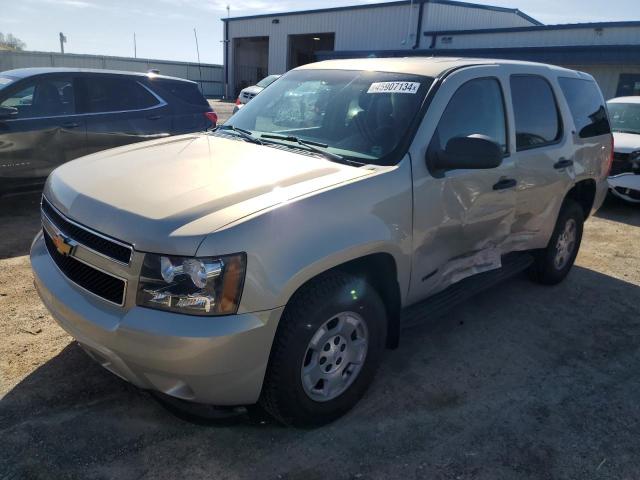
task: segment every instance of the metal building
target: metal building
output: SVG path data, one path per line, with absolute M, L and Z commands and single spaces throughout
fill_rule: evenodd
M 422 48 L 424 31 L 459 29 L 482 29 L 541 25 L 537 21 L 518 10 L 445 0 L 403 0 L 379 4 L 371 4 L 315 10 L 224 19 L 225 77 L 228 83 L 228 96 L 235 96 L 242 88 L 255 83 L 268 74 L 277 74 L 315 60 L 319 52 L 401 50 L 408 52 Z
M 223 97 L 224 90 L 223 67 L 218 65 L 124 57 L 46 52 L 0 50 L 0 71 L 26 67 L 57 67 L 90 68 L 144 72 L 155 68 L 165 75 L 188 79 L 198 82 L 204 95 L 208 97 Z
M 558 25 L 544 25 L 519 10 L 446 0 L 406 0 L 386 3 L 224 19 L 225 47 L 225 79 L 228 97 L 236 95 L 241 88 L 254 83 L 268 74 L 282 73 L 301 64 L 329 58 L 353 58 L 367 56 L 460 56 L 530 60 L 559 65 L 588 72 L 595 76 L 607 98 L 623 95 L 640 95 L 640 21 L 590 23 Z

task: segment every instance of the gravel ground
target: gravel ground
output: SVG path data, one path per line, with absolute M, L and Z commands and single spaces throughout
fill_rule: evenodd
M 440 318 L 406 332 L 399 349 L 387 352 L 376 380 L 363 401 L 347 416 L 324 428 L 309 431 L 283 428 L 261 418 L 240 418 L 231 424 L 195 424 L 175 417 L 146 394 L 95 365 L 53 321 L 35 294 L 27 255 L 30 240 L 39 227 L 38 194 L 0 199 L 0 479 L 45 478 L 137 478 L 160 479 L 205 477 L 218 479 L 257 478 L 305 479 L 346 478 L 510 479 L 515 478 L 640 479 L 639 419 L 640 271 L 640 210 L 611 200 L 586 225 L 583 246 L 575 268 L 564 283 L 553 288 L 530 284 L 524 275 L 491 289 Z

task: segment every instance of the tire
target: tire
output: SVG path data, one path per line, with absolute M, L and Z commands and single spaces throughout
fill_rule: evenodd
M 311 427 L 326 424 L 340 417 L 352 408 L 364 394 L 374 377 L 385 347 L 386 333 L 386 314 L 384 306 L 377 292 L 362 279 L 340 272 L 332 272 L 318 278 L 296 292 L 286 307 L 277 330 L 261 395 L 260 403 L 266 411 L 283 424 L 301 427 Z M 319 371 L 323 378 L 313 383 Z
M 535 260 L 529 271 L 531 279 L 538 283 L 549 285 L 559 284 L 568 274 L 574 263 L 580 247 L 583 232 L 584 214 L 580 205 L 572 199 L 566 199 L 560 211 L 557 222 L 547 247 L 534 253 Z M 574 234 L 571 246 L 567 245 L 567 239 L 572 237 L 570 233 L 572 226 Z

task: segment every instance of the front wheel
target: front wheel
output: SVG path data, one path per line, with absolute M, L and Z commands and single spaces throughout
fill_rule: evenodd
M 362 397 L 373 378 L 384 349 L 386 334 L 386 319 L 385 308 L 376 291 L 363 279 L 339 272 L 326 275 L 303 287 L 286 307 L 279 325 L 273 347 L 261 397 L 261 405 L 281 423 L 298 426 L 315 426 L 327 423 L 346 413 Z
M 530 270 L 531 278 L 536 282 L 548 285 L 553 285 L 562 281 L 568 274 L 573 265 L 579 250 L 583 232 L 584 214 L 580 204 L 568 198 L 561 208 L 555 228 L 547 247 L 535 254 L 535 260 Z

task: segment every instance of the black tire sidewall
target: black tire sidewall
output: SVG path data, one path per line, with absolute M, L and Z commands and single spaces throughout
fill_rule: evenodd
M 282 382 L 276 393 L 280 412 L 287 423 L 302 426 L 310 426 L 324 424 L 346 413 L 362 396 L 373 379 L 383 353 L 386 339 L 386 316 L 384 306 L 374 289 L 362 280 L 352 278 L 346 281 L 344 278 L 325 294 L 313 299 L 313 295 L 306 295 L 285 310 L 282 321 L 289 323 L 288 327 L 292 329 L 289 340 L 276 354 L 280 356 L 278 364 L 281 369 L 278 376 Z M 357 377 L 344 393 L 337 398 L 324 402 L 315 401 L 308 397 L 302 385 L 301 370 L 309 342 L 318 329 L 326 322 L 342 312 L 354 312 L 361 316 L 367 327 L 369 340 L 365 361 Z M 351 294 L 351 290 L 358 292 L 355 296 Z
M 544 283 L 553 284 L 558 283 L 566 277 L 573 266 L 579 251 L 583 234 L 584 218 L 584 214 L 580 205 L 573 201 L 566 201 L 559 214 L 557 222 L 547 248 L 543 251 L 541 256 L 538 260 L 539 264 L 538 267 L 540 278 Z M 567 222 L 572 219 L 576 222 L 576 237 L 573 250 L 569 259 L 562 269 L 557 269 L 555 265 L 555 259 L 557 251 L 557 240 L 564 230 Z

